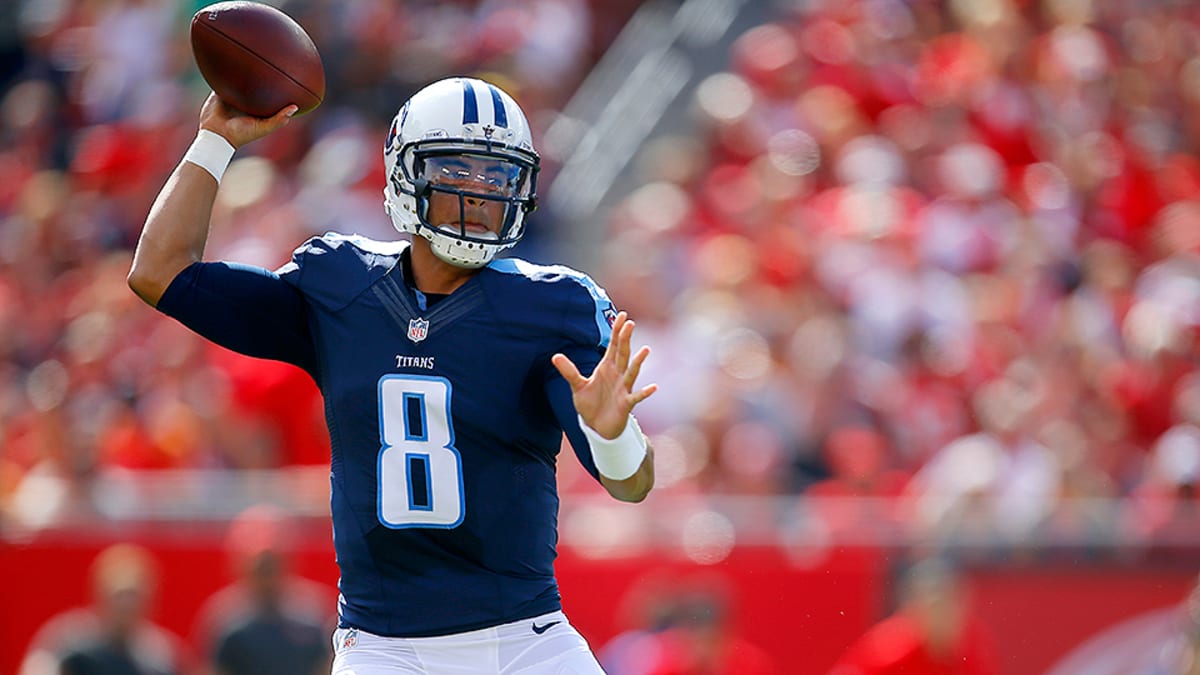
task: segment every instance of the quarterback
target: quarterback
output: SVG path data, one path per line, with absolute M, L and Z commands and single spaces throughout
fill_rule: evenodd
M 406 240 L 388 242 L 332 233 L 306 241 L 277 271 L 203 259 L 211 212 L 222 175 L 236 149 L 287 124 L 296 107 L 288 106 L 269 119 L 240 115 L 213 95 L 204 103 L 196 139 L 166 183 L 147 216 L 129 276 L 130 287 L 146 302 L 214 342 L 247 355 L 289 362 L 307 371 L 322 391 L 331 443 L 331 506 L 340 591 L 333 672 L 338 675 L 459 672 L 601 673 L 588 645 L 563 614 L 554 571 L 558 503 L 554 468 L 564 431 L 578 460 L 617 500 L 640 502 L 654 485 L 653 452 L 631 413 L 656 387 L 635 385 L 648 348 L 631 351 L 633 325 L 589 276 L 562 266 L 540 266 L 496 254 L 520 241 L 535 203 L 539 160 L 524 113 L 507 93 L 479 79 L 455 78 L 429 84 L 400 108 L 384 141 L 385 209 Z

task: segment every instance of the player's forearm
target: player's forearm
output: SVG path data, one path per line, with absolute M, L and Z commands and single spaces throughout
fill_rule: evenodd
M 201 260 L 207 239 L 212 209 L 219 183 L 208 171 L 189 161 L 183 161 L 174 170 L 151 208 L 138 243 L 128 280 L 130 288 L 147 303 L 155 305 L 177 274 L 192 263 Z
M 601 474 L 600 481 L 610 495 L 619 500 L 634 503 L 643 501 L 652 489 L 655 481 L 653 447 L 647 442 L 646 453 L 644 459 L 636 472 L 631 476 L 622 480 L 613 479 Z

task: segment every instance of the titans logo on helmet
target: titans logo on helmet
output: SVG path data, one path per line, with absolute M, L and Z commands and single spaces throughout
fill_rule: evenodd
M 385 145 L 384 149 L 385 155 L 389 155 L 398 148 L 396 141 L 399 136 L 399 128 L 402 124 L 402 120 L 395 120 L 392 125 L 388 134 L 385 140 Z

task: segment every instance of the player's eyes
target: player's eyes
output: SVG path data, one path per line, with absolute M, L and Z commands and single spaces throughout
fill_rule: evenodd
M 456 169 L 449 167 L 439 167 L 438 172 L 441 176 L 449 178 L 470 178 L 470 172 L 465 169 Z
M 488 190 L 498 192 L 513 191 L 520 181 L 521 173 L 519 168 L 496 164 L 492 161 L 490 166 L 474 166 L 459 161 L 431 160 L 427 165 L 431 179 L 437 182 L 472 183 Z
M 468 180 L 499 185 L 504 183 L 506 179 L 504 175 L 490 174 L 473 174 L 468 168 L 459 168 L 441 167 L 439 170 L 440 175 L 450 178 Z

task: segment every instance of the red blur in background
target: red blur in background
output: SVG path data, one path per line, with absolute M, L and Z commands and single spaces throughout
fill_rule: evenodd
M 655 590 L 696 582 L 728 597 L 731 610 L 730 631 L 769 654 L 782 673 L 825 673 L 847 647 L 888 612 L 890 575 L 902 552 L 881 547 L 842 547 L 802 564 L 775 547 L 738 547 L 718 565 L 700 565 L 669 554 L 596 560 L 566 548 L 556 564 L 567 614 L 595 649 L 600 650 L 617 634 L 636 627 L 639 606 Z M 1044 565 L 1033 567 L 1014 565 L 975 566 L 964 572 L 970 607 L 997 648 L 999 672 L 1005 675 L 1040 674 L 1090 637 L 1138 614 L 1179 605 L 1194 581 L 1195 571 L 1178 565 L 1155 568 L 1097 564 L 1092 566 Z M 15 673 L 29 639 L 43 622 L 61 611 L 89 602 L 89 566 L 100 551 L 118 540 L 147 545 L 159 567 L 159 579 L 152 619 L 186 639 L 194 636 L 198 610 L 213 593 L 233 580 L 222 526 L 191 526 L 166 533 L 159 525 L 129 536 L 109 536 L 95 531 L 46 533 L 19 546 L 0 546 L 0 577 L 9 581 L 3 596 L 10 610 L 0 614 L 0 672 Z M 291 566 L 295 573 L 333 588 L 337 575 L 326 524 L 309 521 L 293 531 Z

